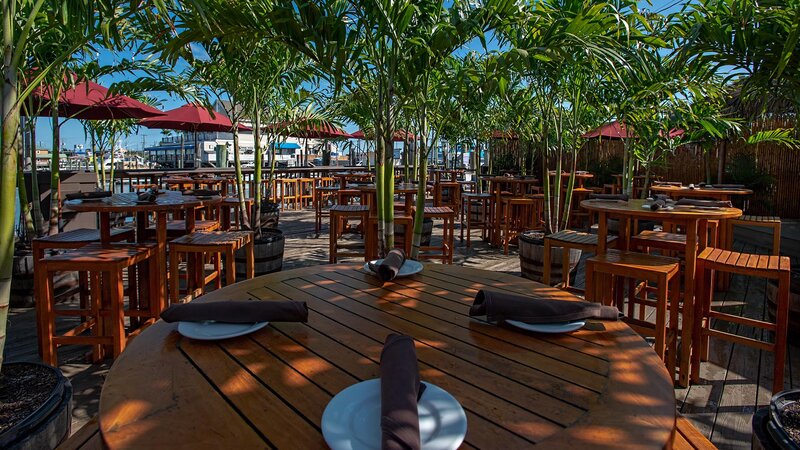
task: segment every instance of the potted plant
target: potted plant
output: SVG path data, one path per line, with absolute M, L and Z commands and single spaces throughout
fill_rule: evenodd
M 773 396 L 768 407 L 763 408 L 756 412 L 752 420 L 753 434 L 753 448 L 758 450 L 762 449 L 767 450 L 777 449 L 784 450 L 800 450 L 800 389 L 793 389 L 780 392 Z

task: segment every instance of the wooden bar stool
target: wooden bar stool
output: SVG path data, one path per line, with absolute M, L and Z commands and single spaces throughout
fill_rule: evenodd
M 369 217 L 369 206 L 357 205 L 339 204 L 330 208 L 329 263 L 336 263 L 339 257 L 363 257 L 367 262 L 367 248 L 369 245 L 368 221 Z M 356 219 L 360 220 L 364 242 L 363 244 L 338 244 L 339 237 L 343 234 L 346 222 L 351 219 Z M 345 251 L 340 251 L 340 249 L 345 249 Z
M 276 184 L 280 186 L 280 193 L 279 202 L 282 208 L 287 208 L 291 207 L 296 210 L 299 209 L 299 199 L 298 178 L 281 178 L 276 180 Z
M 314 195 L 314 189 L 316 186 L 316 179 L 304 177 L 297 180 L 298 198 L 300 209 L 304 208 L 304 207 L 313 203 Z
M 562 287 L 566 289 L 569 288 L 570 257 L 570 249 L 578 249 L 584 252 L 597 253 L 598 236 L 594 234 L 569 230 L 562 230 L 544 237 L 543 273 L 543 283 L 551 287 L 552 261 L 552 247 L 558 247 L 562 248 Z M 616 246 L 617 237 L 609 235 L 606 240 L 607 248 Z
M 124 350 L 126 343 L 124 316 L 147 318 L 146 323 L 138 331 L 156 320 L 159 313 L 158 307 L 159 285 L 153 281 L 158 279 L 157 245 L 151 244 L 117 244 L 104 246 L 98 243 L 94 243 L 56 255 L 41 258 L 35 277 L 40 290 L 36 303 L 39 326 L 39 341 L 44 362 L 57 367 L 57 349 L 58 345 L 79 344 L 93 346 L 93 357 L 97 361 L 105 354 L 103 346 L 110 346 L 111 352 L 115 358 Z M 61 271 L 76 271 L 87 273 L 89 302 L 77 310 L 59 310 L 55 308 L 54 287 L 54 274 Z M 80 324 L 60 335 L 56 335 L 55 320 L 57 316 L 78 316 L 83 320 Z M 139 309 L 126 311 L 124 307 L 125 290 L 123 284 L 123 272 L 135 266 L 138 270 L 128 272 L 129 295 L 136 296 Z M 83 335 L 88 330 L 91 335 Z
M 222 275 L 220 257 L 224 255 L 225 261 L 225 285 L 236 283 L 235 252 L 243 248 L 246 254 L 247 278 L 253 278 L 253 233 L 249 231 L 197 231 L 169 242 L 169 260 L 170 280 L 174 280 L 170 285 L 170 303 L 178 302 L 179 284 L 179 256 L 183 253 L 188 254 L 187 281 L 187 293 L 191 295 L 202 295 L 205 291 L 205 286 L 210 282 L 216 280 L 216 288 L 222 288 Z M 214 269 L 210 275 L 205 275 L 204 262 L 208 256 L 213 257 Z
M 356 199 L 360 200 L 362 195 L 362 191 L 355 189 L 344 189 L 340 188 L 337 192 L 337 204 L 342 205 L 347 205 L 354 204 Z
M 241 205 L 240 201 L 238 197 L 225 197 L 220 205 L 221 213 L 219 228 L 220 230 L 225 231 L 233 229 L 237 230 L 242 228 L 240 221 L 240 216 L 239 212 Z M 248 212 L 253 210 L 254 198 L 245 198 L 244 200 L 245 206 Z M 233 224 L 231 221 L 231 217 L 233 217 Z M 195 225 L 197 228 L 197 223 Z
M 542 213 L 544 196 L 536 197 L 508 197 L 503 199 L 504 211 L 505 218 L 502 238 L 504 249 L 504 254 L 508 256 L 509 246 L 512 239 L 516 237 L 521 233 L 530 230 L 543 230 Z
M 481 230 L 481 236 L 485 241 L 488 237 L 488 230 L 490 229 L 492 220 L 490 216 L 490 205 L 493 195 L 486 193 L 464 193 L 462 196 L 464 204 L 461 210 L 461 234 L 460 239 L 463 243 L 464 237 L 464 231 L 466 227 L 467 242 L 466 246 L 471 247 L 471 232 L 473 228 Z
M 726 234 L 726 248 L 731 249 L 733 242 L 733 228 L 736 226 L 747 226 L 771 228 L 773 236 L 772 255 L 780 255 L 781 227 L 781 219 L 776 216 L 766 216 L 745 215 L 727 221 L 728 228 Z
M 330 217 L 328 203 L 332 201 L 335 202 L 338 198 L 337 193 L 339 189 L 333 186 L 315 186 L 313 190 L 314 196 L 315 220 L 315 234 L 318 236 L 321 230 L 323 217 Z
M 433 252 L 418 255 L 420 260 L 440 259 L 445 264 L 452 264 L 453 260 L 454 244 L 454 225 L 456 214 L 454 210 L 448 207 L 424 207 L 424 218 L 441 219 L 443 222 L 442 246 L 420 246 L 420 252 Z
M 654 350 L 665 363 L 674 381 L 677 363 L 678 321 L 680 302 L 680 280 L 679 273 L 680 265 L 678 259 L 639 253 L 610 250 L 603 254 L 593 256 L 587 260 L 586 277 L 586 300 L 597 301 L 607 304 L 615 302 L 620 311 L 624 311 L 622 297 L 623 282 L 628 280 L 628 307 L 624 319 L 634 330 L 641 334 L 655 337 Z M 642 290 L 643 298 L 637 298 L 635 282 L 639 280 L 657 284 L 657 297 L 655 301 L 647 299 L 647 286 Z M 636 304 L 641 309 L 648 305 L 656 309 L 655 324 L 634 317 L 634 308 Z M 688 370 L 688 357 L 681 364 L 681 371 Z M 667 313 L 669 309 L 669 324 L 667 324 Z M 685 329 L 691 329 L 684 324 Z
M 450 207 L 458 216 L 461 204 L 461 184 L 454 181 L 443 182 L 439 182 L 434 185 L 434 199 L 433 206 L 438 207 Z
M 701 359 L 707 361 L 709 345 L 709 337 L 724 339 L 734 343 L 753 347 L 774 353 L 773 383 L 773 394 L 783 390 L 788 326 L 789 289 L 791 273 L 790 258 L 785 256 L 748 254 L 708 247 L 698 255 L 697 264 L 695 315 L 692 346 L 692 362 L 691 379 L 693 383 L 699 381 L 699 368 Z M 717 310 L 712 307 L 714 276 L 714 271 L 777 280 L 778 284 L 775 319 L 774 323 L 744 317 Z M 711 328 L 710 323 L 711 319 L 743 325 L 774 332 L 774 342 L 746 337 Z

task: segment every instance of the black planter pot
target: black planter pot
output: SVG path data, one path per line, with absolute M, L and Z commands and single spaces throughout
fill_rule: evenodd
M 72 412 L 72 386 L 58 368 L 34 363 L 6 363 L 3 367 L 14 366 L 21 367 L 28 366 L 36 370 L 45 370 L 52 371 L 57 380 L 50 394 L 40 407 L 27 417 L 0 435 L 0 448 L 18 450 L 30 450 L 53 449 L 70 435 Z
M 752 438 L 752 446 L 753 450 L 779 450 L 780 448 L 773 442 L 768 430 L 768 425 L 770 420 L 769 407 L 765 407 L 758 410 L 754 415 L 752 421 L 752 429 L 753 433 Z
M 769 421 L 767 424 L 767 429 L 771 438 L 776 447 L 785 450 L 800 450 L 800 446 L 797 442 L 793 441 L 786 431 L 782 422 L 781 413 L 787 405 L 800 401 L 800 389 L 794 389 L 780 392 L 772 397 L 769 408 Z

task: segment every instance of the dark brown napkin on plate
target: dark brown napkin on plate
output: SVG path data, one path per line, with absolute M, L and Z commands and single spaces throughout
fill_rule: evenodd
M 157 194 L 151 190 L 147 190 L 147 191 L 142 192 L 137 195 L 137 201 L 140 202 L 148 202 L 150 203 L 155 202 L 156 198 L 157 198 Z
M 420 381 L 418 364 L 413 339 L 407 335 L 389 334 L 386 339 L 381 355 L 380 364 L 381 406 L 381 450 L 399 450 L 420 449 L 421 445 L 420 438 L 418 408 L 417 403 L 425 386 Z
M 587 199 L 606 200 L 613 200 L 628 201 L 630 197 L 626 194 L 590 194 Z
M 705 200 L 684 198 L 677 201 L 675 205 L 682 205 L 695 206 L 715 208 L 728 208 L 732 207 L 732 203 L 729 201 Z
M 66 200 L 87 199 L 93 199 L 110 197 L 112 195 L 111 191 L 96 191 L 92 192 L 81 192 L 66 194 L 65 197 Z
M 380 265 L 376 265 L 371 262 L 369 264 L 370 269 L 384 282 L 392 281 L 396 277 L 404 263 L 406 258 L 403 249 L 392 249 L 383 260 Z
M 204 189 L 190 189 L 182 191 L 182 195 L 192 195 L 200 197 L 207 196 L 213 196 L 220 195 L 219 191 Z
M 194 322 L 211 321 L 233 323 L 250 323 L 268 321 L 273 322 L 308 322 L 308 308 L 306 302 L 288 301 L 236 301 L 196 302 L 172 305 L 162 312 L 160 316 L 165 322 L 188 321 Z
M 515 320 L 533 324 L 546 324 L 567 322 L 585 319 L 618 320 L 619 312 L 617 308 L 589 302 L 545 299 L 485 290 L 480 290 L 476 296 L 469 313 L 470 316 L 479 316 L 486 315 L 488 321 L 497 322 L 508 320 Z
M 669 196 L 663 194 L 659 194 L 654 197 L 654 202 L 650 205 L 650 209 L 654 211 L 663 208 L 667 208 L 667 201 L 670 200 Z

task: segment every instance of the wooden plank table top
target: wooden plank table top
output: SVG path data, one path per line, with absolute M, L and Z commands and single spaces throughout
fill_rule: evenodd
M 469 426 L 463 448 L 524 448 L 536 443 L 546 448 L 586 447 L 597 448 L 663 448 L 671 442 L 675 421 L 675 402 L 670 376 L 649 345 L 623 322 L 595 322 L 573 334 L 549 335 L 522 333 L 467 316 L 476 291 L 483 288 L 579 301 L 574 295 L 511 275 L 454 266 L 427 264 L 421 274 L 384 284 L 355 265 L 325 265 L 280 272 L 247 280 L 213 292 L 196 301 L 232 299 L 289 299 L 308 302 L 309 323 L 274 323 L 248 336 L 217 342 L 192 341 L 177 334 L 176 325 L 159 321 L 136 338 L 111 368 L 102 391 L 99 416 L 103 441 L 110 448 L 326 448 L 320 429 L 322 413 L 333 396 L 352 384 L 379 376 L 379 359 L 384 339 L 390 333 L 405 333 L 415 339 L 422 379 L 448 391 L 465 407 Z

